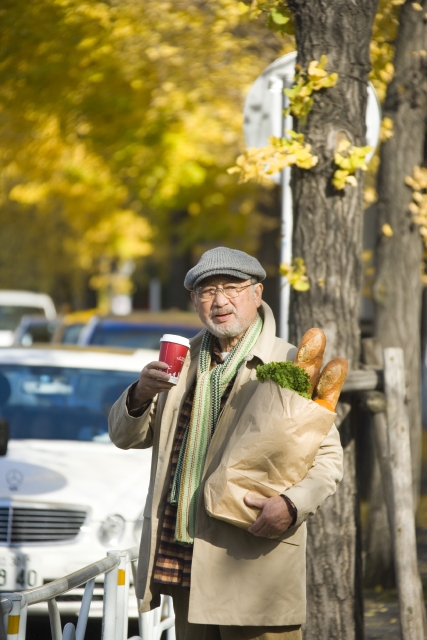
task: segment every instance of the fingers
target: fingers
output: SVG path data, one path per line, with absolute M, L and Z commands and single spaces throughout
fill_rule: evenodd
M 269 537 L 273 534 L 273 530 L 270 523 L 268 521 L 262 513 L 257 520 L 251 526 L 248 530 L 250 533 L 256 536 Z
M 262 537 L 275 538 L 286 531 L 290 526 L 292 519 L 286 504 L 280 496 L 276 496 L 268 499 L 264 498 L 259 499 L 247 496 L 244 501 L 248 506 L 261 508 L 262 510 L 255 522 L 248 528 L 248 532 L 256 536 Z
M 166 363 L 160 362 L 155 361 L 150 363 L 142 370 L 140 378 L 145 382 L 151 385 L 156 381 L 160 381 L 168 383 L 169 379 L 169 374 L 165 372 L 168 368 L 168 365 Z M 170 389 L 170 386 L 166 387 Z
M 146 365 L 145 369 L 168 369 L 169 364 L 159 361 L 153 361 Z
M 169 382 L 169 374 L 165 371 L 169 368 L 166 363 L 158 361 L 153 361 L 146 365 L 141 371 L 138 383 L 133 392 L 134 402 L 143 405 L 146 401 L 150 400 L 159 393 L 163 391 L 169 391 L 174 385 Z
M 263 509 L 265 505 L 267 502 L 267 498 L 253 498 L 249 496 L 245 496 L 244 499 L 245 504 L 250 507 L 258 508 Z

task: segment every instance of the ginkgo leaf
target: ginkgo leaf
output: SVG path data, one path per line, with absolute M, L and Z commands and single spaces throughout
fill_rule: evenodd
M 290 18 L 285 15 L 274 9 L 273 9 L 270 14 L 272 19 L 275 23 L 279 25 L 283 25 L 287 24 L 290 20 Z
M 354 175 L 350 175 L 346 177 L 346 182 L 352 186 L 355 187 L 357 186 L 357 180 Z

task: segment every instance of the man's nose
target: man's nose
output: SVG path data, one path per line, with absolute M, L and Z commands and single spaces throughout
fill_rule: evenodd
M 216 293 L 213 300 L 215 305 L 219 306 L 223 306 L 229 302 L 228 298 L 225 295 L 222 290 L 217 289 Z

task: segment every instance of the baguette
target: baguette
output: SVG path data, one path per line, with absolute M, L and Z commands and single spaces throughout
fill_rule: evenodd
M 316 397 L 314 401 L 332 411 L 334 411 L 340 395 L 340 393 L 346 377 L 348 369 L 348 362 L 343 358 L 335 358 L 328 363 L 323 369 L 316 387 Z
M 321 370 L 323 356 L 326 344 L 326 337 L 323 331 L 318 328 L 312 328 L 304 334 L 293 364 L 305 370 L 310 378 L 310 387 L 308 393 L 311 395 L 316 384 Z

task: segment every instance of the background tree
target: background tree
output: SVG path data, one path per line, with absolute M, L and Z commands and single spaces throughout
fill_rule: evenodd
M 421 309 L 422 286 L 421 271 L 423 249 L 420 231 L 411 211 L 412 190 L 405 181 L 406 176 L 412 177 L 415 166 L 421 166 L 424 160 L 424 144 L 427 109 L 427 41 L 426 2 L 415 3 L 407 1 L 401 8 L 394 57 L 394 75 L 388 86 L 383 108 L 385 117 L 392 123 L 392 135 L 381 145 L 378 178 L 378 223 L 375 282 L 374 287 L 375 315 L 375 333 L 383 347 L 397 346 L 403 348 L 409 386 L 409 400 L 408 407 L 410 422 L 414 493 L 417 501 L 419 493 L 421 458 Z M 371 518 L 368 543 L 369 582 L 388 586 L 393 583 L 393 564 L 387 516 L 380 482 L 372 486 L 371 501 Z
M 3 27 L 0 37 L 0 166 L 2 173 L 0 209 L 9 243 L 1 248 L 0 275 L 3 287 L 41 288 L 54 294 L 56 298 L 81 303 L 82 286 L 91 276 L 93 285 L 102 287 L 101 264 L 105 267 L 105 255 L 113 267 L 132 258 L 138 262 L 147 254 L 159 275 L 168 278 L 172 241 L 175 254 L 188 253 L 192 260 L 208 243 L 228 242 L 253 251 L 264 222 L 256 206 L 254 185 L 240 186 L 225 171 L 237 153 L 241 138 L 241 105 L 254 75 L 280 52 L 283 45 L 271 32 L 264 47 L 258 35 L 260 27 L 241 25 L 239 5 L 233 0 L 198 3 L 117 0 L 113 2 L 86 3 L 81 0 L 6 2 L 0 8 Z M 31 266 L 24 252 L 27 247 L 33 259 L 38 246 L 37 267 Z M 136 235 L 141 242 L 130 242 Z
M 304 69 L 323 54 L 328 56 L 328 70 L 339 73 L 336 86 L 315 94 L 313 108 L 305 124 L 295 123 L 319 157 L 318 164 L 309 171 L 295 170 L 293 180 L 294 222 L 293 255 L 304 258 L 311 289 L 302 293 L 292 292 L 291 340 L 297 344 L 305 331 L 314 326 L 321 327 L 327 336 L 326 360 L 337 355 L 347 357 L 351 369 L 358 369 L 360 344 L 359 309 L 362 264 L 363 178 L 358 174 L 357 185 L 338 191 L 330 184 L 334 168 L 333 158 L 342 139 L 348 139 L 354 146 L 365 144 L 366 85 L 370 68 L 369 53 L 373 19 L 377 5 L 376 0 L 365 0 L 354 5 L 343 0 L 335 0 L 329 3 L 289 0 L 288 4 L 294 14 L 298 64 Z M 344 478 L 337 491 L 308 522 L 308 616 L 304 638 L 320 640 L 360 638 L 364 636 L 360 556 L 358 541 L 355 463 L 355 450 L 351 415 L 341 424 L 341 438 L 344 449 Z

